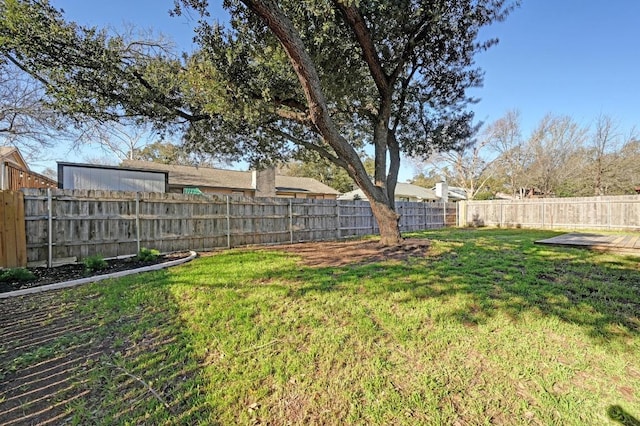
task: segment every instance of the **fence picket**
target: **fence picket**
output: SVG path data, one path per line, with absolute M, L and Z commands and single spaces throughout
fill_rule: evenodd
M 237 196 L 221 196 L 101 191 L 87 191 L 51 189 L 54 210 L 51 233 L 54 258 L 60 259 L 81 258 L 94 254 L 110 257 L 136 254 L 139 247 L 155 248 L 163 252 L 192 249 L 203 250 L 261 244 L 276 244 L 303 241 L 327 240 L 364 235 L 379 232 L 367 201 L 348 201 L 272 198 L 248 198 Z M 24 205 L 26 224 L 26 260 L 32 264 L 47 263 L 47 190 L 24 189 Z M 421 203 L 397 202 L 397 209 L 402 213 L 401 228 L 404 232 L 456 224 L 455 205 L 451 203 L 443 207 L 442 203 Z
M 0 217 L 3 221 L 0 225 L 0 267 L 8 268 L 21 267 L 27 266 L 27 253 L 26 242 L 24 201 L 22 192 L 14 191 L 0 191 Z
M 640 196 L 631 195 L 629 196 L 614 196 L 567 198 L 558 198 L 515 200 L 469 201 L 463 202 L 460 212 L 461 217 L 459 221 L 461 225 L 512 227 L 552 229 L 596 229 L 619 230 L 640 230 Z

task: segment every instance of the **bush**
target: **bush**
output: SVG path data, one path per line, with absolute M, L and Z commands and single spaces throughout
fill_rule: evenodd
M 33 273 L 25 268 L 11 268 L 4 270 L 0 271 L 0 282 L 26 281 L 30 281 L 35 279 L 37 277 Z
M 97 255 L 90 256 L 84 259 L 83 262 L 85 266 L 87 272 L 92 272 L 104 269 L 108 266 L 108 264 L 101 255 L 97 254 Z
M 155 261 L 158 257 L 160 254 L 159 250 L 144 248 L 145 247 L 141 248 L 136 257 L 137 260 L 142 261 Z

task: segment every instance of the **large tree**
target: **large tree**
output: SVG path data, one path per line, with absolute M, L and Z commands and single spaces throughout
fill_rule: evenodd
M 496 40 L 476 41 L 480 28 L 505 18 L 512 7 L 506 0 L 432 0 L 372 1 L 320 0 L 301 2 L 297 0 L 229 0 L 224 3 L 231 15 L 231 25 L 226 29 L 207 18 L 207 0 L 176 0 L 176 14 L 190 6 L 203 14 L 196 38 L 202 49 L 181 60 L 151 45 L 129 43 L 120 37 L 108 37 L 106 32 L 65 22 L 60 13 L 43 0 L 4 0 L 0 53 L 19 62 L 24 69 L 48 82 L 48 92 L 58 109 L 77 117 L 86 114 L 99 118 L 140 117 L 166 127 L 183 126 L 185 144 L 192 149 L 243 157 L 256 164 L 281 159 L 308 149 L 344 169 L 366 195 L 379 225 L 382 244 L 397 244 L 401 238 L 393 202 L 402 153 L 422 157 L 450 147 L 471 134 L 471 115 L 466 89 L 480 85 L 483 73 L 473 65 L 474 54 L 494 44 Z M 375 163 L 374 179 L 370 179 L 357 152 L 366 144 L 371 145 Z

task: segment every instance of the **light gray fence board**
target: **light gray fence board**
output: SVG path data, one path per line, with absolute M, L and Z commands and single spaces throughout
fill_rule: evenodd
M 157 249 L 163 252 L 183 250 L 208 250 L 227 247 L 336 239 L 378 233 L 378 228 L 368 202 L 274 198 L 249 198 L 233 196 L 208 196 L 156 193 L 141 193 L 106 191 L 52 190 L 52 230 L 48 224 L 48 198 L 46 190 L 24 189 L 28 263 L 45 263 L 49 253 L 48 238 L 51 231 L 53 243 L 51 247 L 53 259 L 82 258 L 97 254 L 108 258 L 136 254 L 138 246 Z M 399 202 L 396 209 L 401 215 L 400 225 L 403 232 L 451 225 L 455 225 L 455 205 L 449 203 L 444 211 L 442 203 L 415 203 Z M 137 211 L 136 197 L 139 201 Z
M 472 226 L 493 226 L 550 229 L 598 229 L 621 230 L 640 230 L 640 196 L 605 196 L 599 197 L 564 198 L 548 199 L 516 200 L 470 201 L 462 202 L 460 224 L 466 224 Z

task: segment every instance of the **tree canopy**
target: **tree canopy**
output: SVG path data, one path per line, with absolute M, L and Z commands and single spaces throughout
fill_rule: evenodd
M 302 151 L 311 151 L 345 170 L 368 197 L 381 230 L 382 244 L 396 244 L 400 238 L 393 201 L 402 152 L 416 157 L 447 149 L 470 137 L 473 129 L 467 89 L 482 84 L 482 73 L 474 64 L 474 55 L 494 44 L 496 40 L 477 41 L 479 29 L 504 18 L 515 5 L 504 0 L 440 0 L 364 1 L 320 0 L 310 1 L 228 0 L 224 3 L 232 18 L 226 28 L 209 19 L 207 0 L 176 0 L 174 13 L 179 14 L 186 8 L 193 8 L 203 15 L 195 35 L 201 49 L 181 58 L 169 52 L 163 44 L 108 35 L 106 31 L 66 22 L 61 13 L 44 0 L 3 0 L 0 7 L 0 54 L 44 84 L 52 107 L 81 121 L 83 115 L 102 120 L 127 118 L 153 121 L 157 127 L 183 134 L 184 144 L 191 150 L 221 154 L 259 164 L 285 159 Z M 369 177 L 358 153 L 364 145 L 371 145 L 375 164 L 373 180 Z

